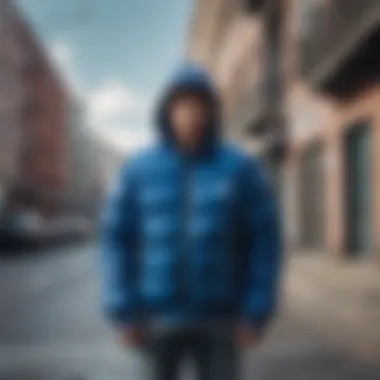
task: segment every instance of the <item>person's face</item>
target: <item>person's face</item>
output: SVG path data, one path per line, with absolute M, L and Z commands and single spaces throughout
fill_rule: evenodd
M 176 97 L 172 102 L 169 109 L 169 116 L 175 137 L 180 144 L 192 148 L 196 148 L 204 136 L 207 123 L 208 114 L 204 100 L 200 97 L 194 94 L 184 94 Z

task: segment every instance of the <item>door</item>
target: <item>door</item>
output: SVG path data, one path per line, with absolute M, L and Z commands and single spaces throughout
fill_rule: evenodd
M 323 250 L 325 247 L 325 232 L 324 234 L 325 218 L 325 163 L 323 144 L 314 144 L 301 155 L 300 172 L 300 230 L 301 248 L 308 250 Z
M 363 122 L 353 127 L 348 133 L 346 137 L 346 161 L 347 191 L 346 198 L 347 226 L 346 230 L 347 234 L 347 248 L 349 253 L 354 256 L 360 257 L 367 256 L 371 251 L 372 242 L 371 203 L 371 160 L 370 137 L 370 128 L 369 123 Z

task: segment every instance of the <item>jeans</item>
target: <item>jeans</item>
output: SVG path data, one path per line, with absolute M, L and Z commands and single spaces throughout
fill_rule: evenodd
M 180 365 L 185 357 L 190 356 L 195 367 L 196 375 L 196 380 L 238 380 L 238 354 L 235 346 L 234 337 L 231 332 L 189 331 L 173 331 L 151 338 L 147 348 L 148 357 L 152 370 L 153 380 L 179 380 Z

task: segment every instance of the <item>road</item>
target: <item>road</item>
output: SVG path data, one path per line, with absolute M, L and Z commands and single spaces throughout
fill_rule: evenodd
M 7 380 L 84 380 L 143 379 L 144 364 L 138 353 L 123 350 L 115 343 L 114 334 L 104 321 L 99 306 L 97 271 L 97 249 L 95 244 L 84 244 L 43 252 L 1 259 L 0 268 L 0 380 Z M 371 380 L 380 379 L 380 366 L 359 361 L 333 347 L 325 337 L 291 313 L 285 312 L 267 341 L 258 349 L 247 355 L 246 362 L 247 379 L 284 380 L 341 380 Z M 191 378 L 190 370 L 185 370 L 185 378 Z

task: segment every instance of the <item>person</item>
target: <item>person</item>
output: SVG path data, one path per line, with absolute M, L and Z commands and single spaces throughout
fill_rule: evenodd
M 115 324 L 124 343 L 129 346 L 144 348 L 154 368 L 153 373 L 156 380 L 178 380 L 179 367 L 185 355 L 191 355 L 201 380 L 232 380 L 238 377 L 240 348 L 258 344 L 276 309 L 281 251 L 279 217 L 274 196 L 258 159 L 252 159 L 235 147 L 225 143 L 221 137 L 221 103 L 211 79 L 204 69 L 194 64 L 184 64 L 176 73 L 163 95 L 159 104 L 156 123 L 161 137 L 156 145 L 130 159 L 124 166 L 106 208 L 104 216 L 102 262 L 106 313 Z

